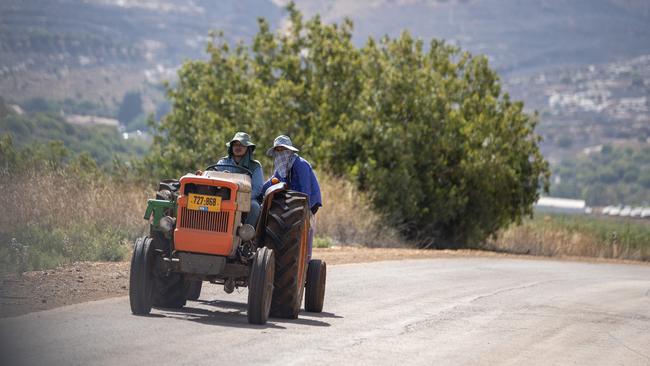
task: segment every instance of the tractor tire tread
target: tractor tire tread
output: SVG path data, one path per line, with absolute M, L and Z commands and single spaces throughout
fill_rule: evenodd
M 136 238 L 130 269 L 129 292 L 130 306 L 133 314 L 138 315 L 145 315 L 150 313 L 152 305 L 153 267 L 153 248 L 151 245 L 151 239 L 147 237 Z
M 295 319 L 299 314 L 304 288 L 305 273 L 299 274 L 302 232 L 307 214 L 307 197 L 301 194 L 296 194 L 289 192 L 276 193 L 270 208 L 265 233 L 264 246 L 268 247 L 274 251 L 275 257 L 275 271 L 274 288 L 270 312 L 271 316 L 275 317 Z M 305 256 L 302 260 L 306 264 L 306 251 Z
M 307 274 L 305 293 L 305 311 L 312 312 L 318 313 L 322 312 L 325 292 L 326 280 L 326 262 L 312 259 L 309 264 Z

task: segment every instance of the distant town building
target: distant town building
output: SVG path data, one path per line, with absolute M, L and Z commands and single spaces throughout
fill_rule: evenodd
M 67 115 L 65 120 L 69 123 L 79 125 L 101 125 L 113 127 L 117 128 L 119 125 L 119 121 L 115 119 L 95 116 L 79 115 Z
M 534 205 L 535 211 L 540 212 L 558 213 L 575 214 L 584 214 L 590 211 L 584 200 L 568 199 L 564 198 L 548 197 L 540 197 L 538 201 Z

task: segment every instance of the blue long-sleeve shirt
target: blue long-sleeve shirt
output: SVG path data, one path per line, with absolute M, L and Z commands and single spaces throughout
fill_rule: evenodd
M 304 193 L 308 196 L 309 208 L 313 211 L 314 209 L 322 206 L 322 202 L 320 188 L 315 174 L 309 162 L 297 155 L 296 158 L 291 169 L 291 181 L 289 185 L 290 189 Z M 284 178 L 280 177 L 276 169 L 274 173 L 273 177 L 265 182 L 262 188 L 263 193 L 272 185 L 271 179 L 274 177 L 283 182 L 287 181 L 286 177 Z
M 251 190 L 252 188 L 251 196 L 253 200 L 257 200 L 262 193 L 263 182 L 263 169 L 260 163 L 256 161 L 251 161 L 252 165 L 255 167 L 252 171 L 251 184 L 252 185 Z M 226 164 L 230 165 L 239 166 L 236 162 L 232 157 L 224 157 L 217 162 L 217 164 Z M 236 173 L 245 173 L 245 171 L 241 171 Z M 228 167 L 224 167 L 224 169 L 228 169 Z

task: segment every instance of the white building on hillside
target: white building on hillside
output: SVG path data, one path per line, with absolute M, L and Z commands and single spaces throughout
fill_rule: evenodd
M 551 197 L 540 197 L 538 201 L 534 204 L 534 209 L 539 212 L 565 213 L 570 214 L 582 214 L 589 213 L 590 209 L 586 206 L 586 202 L 583 200 L 570 199 Z

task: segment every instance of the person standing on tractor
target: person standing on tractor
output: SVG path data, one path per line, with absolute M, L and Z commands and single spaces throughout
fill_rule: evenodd
M 280 135 L 274 139 L 273 146 L 266 151 L 267 155 L 274 158 L 274 165 L 275 171 L 273 177 L 266 181 L 262 189 L 263 192 L 272 185 L 273 178 L 277 178 L 280 182 L 286 182 L 291 190 L 301 192 L 307 194 L 310 213 L 309 250 L 309 258 L 311 258 L 315 219 L 315 214 L 322 205 L 321 193 L 317 178 L 309 162 L 296 153 L 300 150 L 293 146 L 291 139 L 285 135 Z
M 263 192 L 262 188 L 263 184 L 263 168 L 259 161 L 253 159 L 253 153 L 256 146 L 251 140 L 249 134 L 242 132 L 237 132 L 231 140 L 226 144 L 228 155 L 220 159 L 216 165 L 224 165 L 223 169 L 226 170 L 238 167 L 245 168 L 235 172 L 245 174 L 252 173 L 251 180 L 251 207 L 246 218 L 244 223 L 249 224 L 255 227 L 261 211 L 259 199 Z

